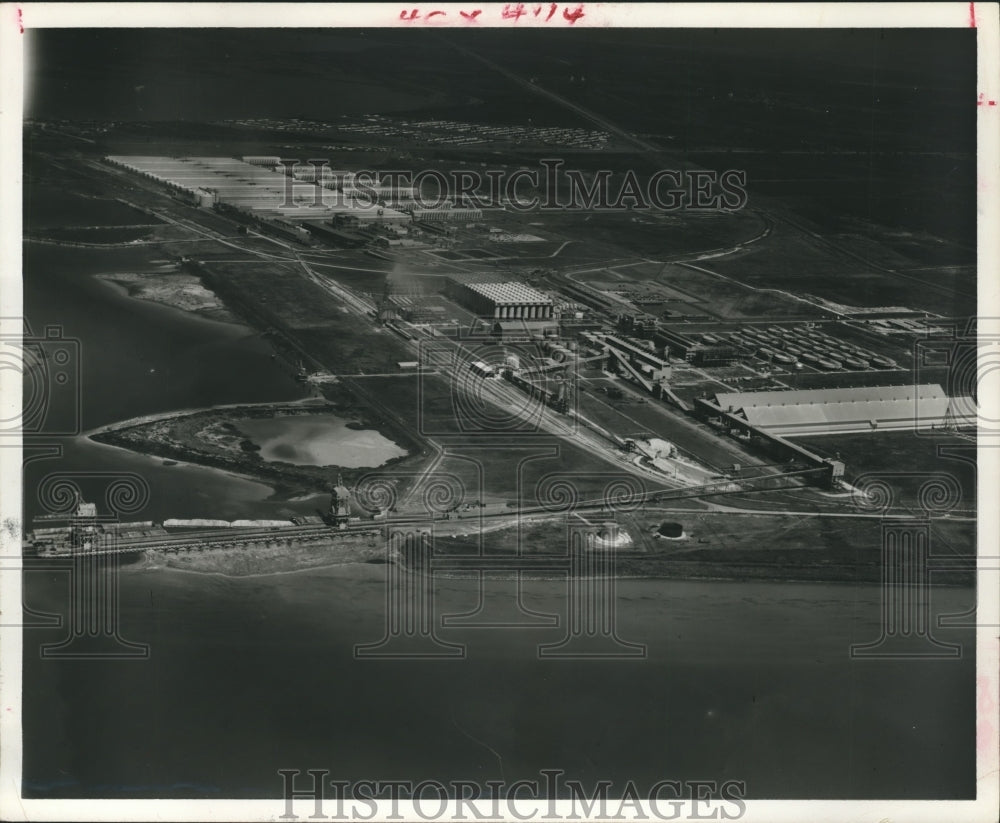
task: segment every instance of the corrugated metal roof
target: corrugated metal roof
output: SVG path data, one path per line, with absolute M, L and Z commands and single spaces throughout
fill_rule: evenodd
M 947 398 L 946 394 L 939 384 L 925 384 L 917 386 L 908 385 L 774 391 L 721 393 L 716 395 L 716 402 L 722 409 L 767 406 L 783 406 L 816 403 L 862 402 L 872 401 L 905 400 L 912 402 L 917 398 L 922 400 L 937 397 Z
M 950 399 L 938 383 L 916 386 L 887 386 L 840 389 L 729 393 L 717 395 L 717 404 L 724 409 L 739 412 L 753 425 L 772 433 L 785 435 L 854 430 L 869 428 L 920 428 L 943 424 L 950 414 L 959 425 L 969 423 L 967 406 Z
M 947 397 L 922 398 L 918 406 L 912 399 L 803 404 L 750 407 L 743 409 L 749 422 L 774 433 L 791 433 L 808 428 L 816 431 L 842 428 L 853 428 L 870 425 L 871 421 L 882 427 L 938 423 L 946 417 L 950 402 Z
M 510 303 L 551 304 L 551 299 L 546 295 L 526 285 L 515 282 L 495 282 L 491 283 L 465 283 L 466 287 L 480 294 L 497 303 L 504 304 Z

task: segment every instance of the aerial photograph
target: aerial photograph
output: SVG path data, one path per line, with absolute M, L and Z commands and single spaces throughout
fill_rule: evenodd
M 976 671 L 977 429 L 977 45 L 975 28 L 586 28 L 587 3 L 506 5 L 502 25 L 451 27 L 426 15 L 459 16 L 457 4 L 389 11 L 413 24 L 386 28 L 110 28 L 38 28 L 24 32 L 22 564 L 21 679 L 21 796 L 26 799 L 267 800 L 272 814 L 337 818 L 345 801 L 365 820 L 385 801 L 417 802 L 417 819 L 442 819 L 450 799 L 478 805 L 481 819 L 526 818 L 533 801 L 566 801 L 565 817 L 738 820 L 754 800 L 976 800 L 977 710 L 988 696 Z

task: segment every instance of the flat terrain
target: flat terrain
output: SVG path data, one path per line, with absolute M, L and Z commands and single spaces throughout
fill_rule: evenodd
M 778 513 L 709 512 L 645 507 L 631 513 L 619 513 L 615 519 L 631 539 L 629 545 L 616 551 L 618 573 L 627 576 L 740 580 L 769 579 L 813 581 L 878 582 L 881 578 L 882 519 L 875 517 L 847 517 Z M 483 547 L 487 553 L 503 555 L 518 550 L 526 554 L 567 552 L 570 531 L 601 526 L 601 515 L 591 513 L 531 520 L 516 528 L 487 532 L 483 537 Z M 938 556 L 969 561 L 975 556 L 975 524 L 937 519 L 932 522 L 932 546 Z M 458 534 L 451 539 L 447 524 L 440 524 L 435 550 L 447 555 L 478 551 L 479 541 Z M 935 573 L 935 582 L 970 586 L 974 576 L 970 565 L 963 570 Z M 679 539 L 666 539 L 655 535 L 664 523 L 681 525 L 684 535 Z
M 470 328 L 475 318 L 440 293 L 447 277 L 477 273 L 498 279 L 519 278 L 556 295 L 583 328 L 610 327 L 621 314 L 647 315 L 688 334 L 728 332 L 745 325 L 818 323 L 826 333 L 895 361 L 893 368 L 794 369 L 754 354 L 741 363 L 712 368 L 675 363 L 674 389 L 684 400 L 728 390 L 854 386 L 945 381 L 944 369 L 915 370 L 912 352 L 920 331 L 880 335 L 862 323 L 873 311 L 958 316 L 975 312 L 975 257 L 968 242 L 975 212 L 965 187 L 974 170 L 974 152 L 955 144 L 956 135 L 973 135 L 974 117 L 956 105 L 958 80 L 931 87 L 904 80 L 924 68 L 890 38 L 878 46 L 895 71 L 874 77 L 863 67 L 873 47 L 864 34 L 838 34 L 827 63 L 804 60 L 802 73 L 788 77 L 773 60 L 733 36 L 686 33 L 695 40 L 647 41 L 637 33 L 633 49 L 621 49 L 619 32 L 594 34 L 607 48 L 581 53 L 574 41 L 546 35 L 546 51 L 528 55 L 500 33 L 476 32 L 477 54 L 495 67 L 468 72 L 469 55 L 444 39 L 405 37 L 412 73 L 404 77 L 378 62 L 360 74 L 356 59 L 385 49 L 401 35 L 386 31 L 322 62 L 338 91 L 336 108 L 324 101 L 306 118 L 290 114 L 291 98 L 249 119 L 220 106 L 179 119 L 121 117 L 102 123 L 26 129 L 26 216 L 32 242 L 150 246 L 163 253 L 176 280 L 146 272 L 124 284 L 137 296 L 207 313 L 214 308 L 197 300 L 194 286 L 213 292 L 231 314 L 265 335 L 288 370 L 314 373 L 313 393 L 357 414 L 412 452 L 390 467 L 401 503 L 438 477 L 457 477 L 470 500 L 530 503 L 545 477 L 562 471 L 585 497 L 600 494 L 614 474 L 655 485 L 602 439 L 557 419 L 500 433 L 481 426 L 441 360 L 419 374 L 402 375 L 398 363 L 419 359 L 423 342 Z M 745 170 L 749 205 L 733 213 L 486 210 L 481 221 L 442 232 L 412 228 L 416 248 L 331 249 L 265 237 L 222 215 L 186 206 L 155 185 L 109 169 L 98 158 L 107 153 L 215 155 L 266 154 L 328 158 L 334 168 L 530 168 L 555 151 L 585 175 L 608 168 L 613 191 L 627 168 L 642 176 L 666 167 Z M 762 467 L 770 461 L 627 386 L 618 400 L 607 392 L 623 385 L 595 368 L 585 372 L 575 404 L 586 418 L 620 436 L 652 435 L 676 444 L 681 453 L 720 473 L 735 465 Z M 276 479 L 285 491 L 321 488 L 331 472 L 265 464 L 235 440 L 225 449 L 201 436 L 226 420 L 210 416 L 111 436 L 123 443 Z M 810 438 L 809 445 L 848 462 L 848 480 L 887 463 L 917 474 L 936 470 L 942 455 L 928 446 L 853 438 Z M 589 111 L 613 124 L 608 135 L 589 144 L 547 143 L 542 132 L 492 133 L 488 141 L 441 142 L 442 123 L 483 125 L 518 122 L 585 133 L 603 131 Z M 703 505 L 771 509 L 794 506 L 829 513 L 849 504 L 805 489 L 710 499 Z M 422 330 L 381 326 L 374 315 L 387 283 L 422 313 Z M 641 106 L 622 80 L 640 67 L 685 81 L 647 88 Z M 950 127 L 907 128 L 899 116 L 918 107 L 954 112 Z M 57 213 L 40 211 L 29 193 L 49 185 L 68 189 Z M 286 54 L 275 77 L 319 64 L 311 50 L 299 61 Z M 200 66 L 195 32 L 178 40 L 178 51 Z M 455 84 L 444 90 L 432 83 L 431 65 L 446 65 Z M 564 103 L 561 107 L 529 90 L 529 78 Z M 483 410 L 518 398 L 499 388 Z M 149 77 L 162 99 L 172 81 Z M 743 522 L 749 534 L 765 533 L 761 520 Z M 363 123 L 357 115 L 372 104 L 382 111 Z M 911 501 L 915 487 L 902 481 L 903 501 Z M 823 101 L 814 97 L 818 81 L 827 92 Z M 223 93 L 230 77 L 211 80 Z M 116 90 L 101 105 L 115 106 Z
M 919 516 L 923 514 L 922 497 L 932 510 L 948 501 L 956 514 L 975 515 L 977 497 L 976 474 L 976 443 L 974 437 L 926 431 L 919 434 L 908 432 L 878 432 L 850 435 L 796 438 L 796 442 L 827 456 L 840 455 L 847 467 L 846 479 L 851 482 L 863 477 L 886 479 L 897 492 L 896 505 Z M 921 496 L 920 490 L 925 483 L 945 482 L 954 491 L 939 498 L 931 492 Z

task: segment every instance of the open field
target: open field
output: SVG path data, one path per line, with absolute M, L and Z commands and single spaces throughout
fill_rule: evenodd
M 334 373 L 395 370 L 397 361 L 409 359 L 406 349 L 396 337 L 351 313 L 331 294 L 304 276 L 300 269 L 289 263 L 257 262 L 218 262 L 208 259 L 198 267 L 206 282 L 229 304 L 235 306 L 240 314 L 254 319 L 255 325 L 278 332 L 288 341 L 294 341 L 300 356 Z
M 484 533 L 481 546 L 487 554 L 508 554 L 518 550 L 528 554 L 565 552 L 569 530 L 600 526 L 604 520 L 615 520 L 631 539 L 631 545 L 618 550 L 616 568 L 621 576 L 688 579 L 837 581 L 875 583 L 881 579 L 882 522 L 877 518 L 725 512 L 697 511 L 644 507 L 630 513 L 567 515 L 533 519 L 515 527 Z M 938 519 L 932 522 L 932 540 L 954 558 L 973 558 L 975 550 L 975 525 Z M 447 524 L 441 524 L 434 550 L 449 554 L 468 554 L 479 550 L 479 540 L 457 533 L 452 538 Z M 970 570 L 934 574 L 938 584 L 972 585 L 975 576 Z M 683 527 L 684 537 L 674 540 L 655 537 L 662 523 L 675 523 Z
M 922 510 L 919 504 L 920 488 L 927 481 L 933 481 L 936 475 L 943 474 L 955 482 L 957 494 L 956 510 L 974 513 L 977 499 L 976 472 L 975 466 L 976 446 L 974 437 L 961 436 L 938 431 L 915 434 L 911 432 L 874 432 L 861 434 L 796 438 L 795 442 L 824 455 L 834 456 L 839 454 L 846 464 L 846 478 L 850 483 L 866 475 L 872 478 L 884 477 L 897 492 L 899 505 L 919 516 Z
M 666 265 L 655 279 L 659 282 L 688 293 L 698 295 L 706 314 L 722 319 L 738 318 L 793 319 L 822 317 L 826 313 L 807 302 L 793 299 L 790 295 L 758 292 L 750 286 L 726 277 L 712 276 L 716 260 L 697 263 L 699 270 L 676 264 Z
M 540 216 L 547 230 L 573 237 L 587 238 L 589 242 L 620 249 L 633 258 L 650 257 L 660 259 L 698 253 L 717 248 L 729 248 L 758 236 L 766 225 L 761 217 L 750 211 L 733 212 L 677 213 L 646 212 L 637 210 L 633 212 L 603 212 L 584 213 L 572 211 L 561 213 L 547 213 Z
M 850 306 L 905 306 L 947 315 L 964 314 L 975 310 L 975 290 L 966 279 L 961 292 L 954 291 L 954 283 L 935 284 L 933 288 L 915 289 L 913 280 L 907 275 L 887 270 L 891 267 L 913 267 L 920 264 L 899 257 L 870 238 L 853 235 L 821 240 L 786 222 L 778 222 L 770 237 L 760 243 L 727 257 L 706 261 L 703 267 L 755 287 L 787 290 L 805 296 L 812 295 Z

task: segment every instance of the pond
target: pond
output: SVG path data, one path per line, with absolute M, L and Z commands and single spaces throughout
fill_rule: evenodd
M 253 442 L 261 447 L 260 454 L 265 461 L 317 466 L 339 466 L 348 468 L 377 467 L 394 458 L 405 456 L 408 451 L 375 430 L 349 428 L 349 420 L 330 414 L 311 414 L 273 418 L 253 418 L 236 421 L 237 427 Z

